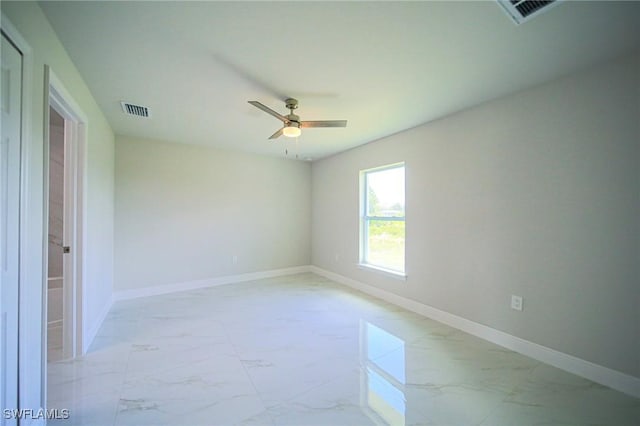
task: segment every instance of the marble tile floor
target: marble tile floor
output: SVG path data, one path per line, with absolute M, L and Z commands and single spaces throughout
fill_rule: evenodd
M 312 274 L 300 274 L 115 303 L 87 355 L 77 360 L 48 363 L 48 408 L 70 409 L 70 418 L 48 424 L 99 425 L 550 425 L 640 425 L 640 400 L 536 361 Z

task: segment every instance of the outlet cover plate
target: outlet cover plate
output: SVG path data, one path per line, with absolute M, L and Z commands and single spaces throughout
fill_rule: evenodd
M 523 299 L 521 296 L 513 295 L 511 297 L 511 308 L 518 311 L 522 311 L 523 309 Z

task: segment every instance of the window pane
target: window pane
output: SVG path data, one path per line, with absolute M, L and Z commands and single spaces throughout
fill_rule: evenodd
M 405 211 L 405 178 L 404 167 L 398 167 L 375 172 L 368 172 L 366 177 L 367 185 L 367 215 L 372 216 L 397 217 L 404 217 Z
M 390 220 L 370 220 L 367 222 L 368 232 L 367 252 L 365 262 L 377 266 L 397 271 L 404 272 L 405 221 Z

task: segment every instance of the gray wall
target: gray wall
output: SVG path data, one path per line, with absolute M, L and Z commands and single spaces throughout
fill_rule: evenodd
M 229 275 L 306 265 L 310 264 L 310 204 L 311 168 L 309 163 L 239 153 L 193 145 L 124 138 L 116 138 L 115 291 L 168 284 L 174 284 Z
M 312 263 L 317 266 L 557 350 L 640 378 L 640 215 L 640 67 L 638 54 L 528 90 L 516 93 L 312 164 Z M 358 268 L 358 170 L 400 161 L 406 161 L 406 283 Z M 511 294 L 524 296 L 524 312 L 518 312 L 509 308 Z

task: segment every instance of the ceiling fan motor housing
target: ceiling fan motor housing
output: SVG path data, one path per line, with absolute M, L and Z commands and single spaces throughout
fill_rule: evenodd
M 291 98 L 289 98 L 285 100 L 287 110 L 288 109 L 293 110 L 298 108 L 298 100 Z

